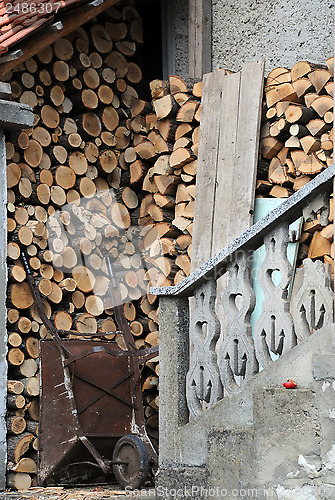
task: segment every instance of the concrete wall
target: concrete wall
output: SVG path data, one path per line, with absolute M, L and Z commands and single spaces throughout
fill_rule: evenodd
M 263 56 L 266 60 L 266 69 L 270 70 L 277 66 L 286 66 L 290 67 L 299 60 L 307 60 L 317 63 L 324 63 L 327 58 L 333 55 L 334 10 L 334 0 L 323 0 L 319 2 L 308 0 L 257 0 L 213 0 L 212 48 L 213 56 L 213 71 L 221 67 L 237 71 L 241 66 L 241 62 L 247 62 Z
M 293 2 L 289 0 L 212 0 L 212 70 L 222 68 L 238 71 L 241 67 L 242 63 L 252 61 L 258 58 L 265 58 L 267 72 L 278 66 L 292 67 L 294 63 L 300 60 L 306 60 L 316 63 L 325 63 L 325 60 L 333 55 L 334 23 L 334 0 L 324 0 L 320 2 L 309 0 L 297 0 Z M 174 1 L 175 16 L 176 66 L 176 74 L 184 77 L 187 66 L 186 55 L 188 51 L 187 16 L 187 0 Z

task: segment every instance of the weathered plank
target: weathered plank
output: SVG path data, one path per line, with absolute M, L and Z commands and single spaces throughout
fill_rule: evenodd
M 198 78 L 202 78 L 204 74 L 211 71 L 211 36 L 212 2 L 205 0 L 189 0 L 189 73 L 190 77 Z
M 264 61 L 258 61 L 244 65 L 241 72 L 226 76 L 221 70 L 204 76 L 204 80 L 200 134 L 197 176 L 197 195 L 195 207 L 194 227 L 192 245 L 192 270 L 197 268 L 245 230 L 252 224 L 258 156 L 264 74 Z
M 197 171 L 197 188 L 198 196 L 195 205 L 194 222 L 195 220 L 192 242 L 192 269 L 195 269 L 211 256 L 211 248 L 214 210 L 213 209 L 213 200 L 215 199 L 216 183 L 216 170 L 220 133 L 221 113 L 222 103 L 224 98 L 222 90 L 223 81 L 225 74 L 224 70 L 209 74 L 205 74 L 203 82 L 202 115 L 199 142 L 199 149 Z
M 234 220 L 231 226 L 231 239 L 236 237 L 244 231 L 252 224 L 253 216 L 258 158 L 260 135 L 261 115 L 263 91 L 265 60 L 250 63 L 243 65 L 241 73 L 241 82 L 239 106 L 239 115 L 237 133 L 236 155 L 234 172 L 233 197 L 231 201 L 234 208 Z
M 234 211 L 235 195 L 234 191 L 235 187 L 236 155 L 238 123 L 239 115 L 239 101 L 241 78 L 241 74 L 237 73 L 228 76 L 223 79 L 223 108 L 221 113 L 220 128 L 218 159 L 216 167 L 216 194 L 215 198 L 212 202 L 213 217 L 212 238 L 210 244 L 211 248 L 209 258 L 215 254 L 233 238 L 232 232 L 235 220 Z

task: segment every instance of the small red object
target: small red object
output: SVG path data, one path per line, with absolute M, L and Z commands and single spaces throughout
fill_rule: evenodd
M 288 379 L 287 381 L 283 383 L 283 386 L 287 389 L 293 389 L 297 387 L 296 381 L 295 383 L 292 379 Z

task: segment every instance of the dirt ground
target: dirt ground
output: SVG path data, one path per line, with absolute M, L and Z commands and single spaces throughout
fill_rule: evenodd
M 45 500 L 43 499 L 52 500 L 105 500 L 109 499 L 116 500 L 129 500 L 133 499 L 140 500 L 148 499 L 155 500 L 154 489 L 129 492 L 113 489 L 109 486 L 91 486 L 93 487 L 81 488 L 75 488 L 71 489 L 60 487 L 49 487 L 45 488 L 39 487 L 30 488 L 29 490 L 20 492 L 10 491 L 0 492 L 0 499 L 3 500 Z

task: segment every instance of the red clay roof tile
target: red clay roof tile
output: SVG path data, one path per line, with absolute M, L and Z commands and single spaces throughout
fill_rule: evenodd
M 55 14 L 71 6 L 87 3 L 88 0 L 38 0 L 34 1 L 28 0 L 12 0 L 12 2 L 4 1 L 0 1 L 0 55 L 5 52 L 13 45 L 40 28 L 53 20 Z

